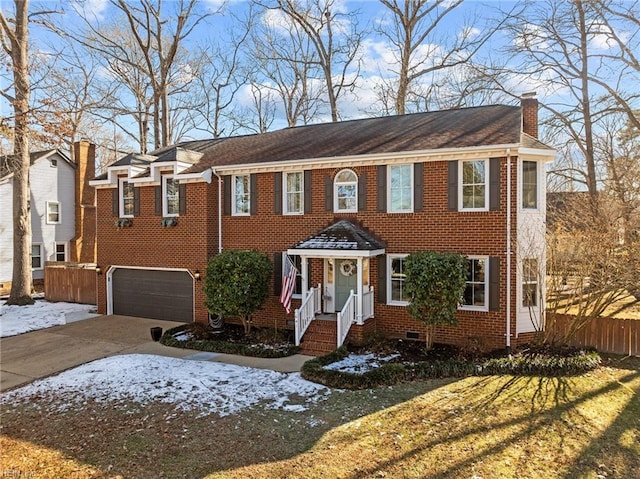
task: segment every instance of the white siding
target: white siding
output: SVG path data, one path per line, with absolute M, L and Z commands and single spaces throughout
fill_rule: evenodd
M 0 181 L 0 275 L 0 283 L 7 282 L 11 282 L 12 278 L 13 245 L 12 194 L 13 189 L 11 179 Z

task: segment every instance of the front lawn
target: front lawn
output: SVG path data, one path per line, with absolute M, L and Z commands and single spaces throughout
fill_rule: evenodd
M 303 412 L 294 408 L 276 409 L 255 405 L 236 414 L 224 416 L 185 411 L 160 402 L 116 408 L 109 402 L 88 401 L 71 409 L 54 408 L 55 398 L 35 397 L 15 407 L 2 406 L 1 469 L 19 477 L 57 478 L 70 476 L 77 479 L 111 477 L 136 478 L 367 478 L 371 477 L 440 478 L 632 478 L 640 468 L 640 358 L 618 358 L 604 360 L 604 365 L 590 372 L 570 377 L 537 377 L 492 376 L 429 380 L 360 391 L 335 390 L 321 402 L 308 404 Z

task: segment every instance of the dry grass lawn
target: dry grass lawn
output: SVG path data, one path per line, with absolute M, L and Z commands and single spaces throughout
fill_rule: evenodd
M 144 408 L 131 404 L 88 404 L 81 410 L 47 414 L 47 400 L 35 397 L 29 406 L 9 407 L 2 411 L 0 448 L 2 477 L 67 478 L 318 478 L 622 478 L 640 478 L 640 358 L 616 358 L 594 372 L 571 378 L 477 377 L 460 380 L 422 382 L 375 390 L 334 392 L 327 400 L 311 406 L 306 412 L 264 410 L 258 407 L 239 415 L 222 418 L 177 412 L 170 406 L 156 404 Z

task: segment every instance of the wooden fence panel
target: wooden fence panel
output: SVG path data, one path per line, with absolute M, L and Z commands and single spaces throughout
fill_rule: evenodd
M 52 301 L 59 301 L 88 304 L 97 304 L 97 280 L 96 276 L 95 265 L 91 264 L 80 264 L 51 262 L 47 262 L 45 266 L 45 277 L 44 282 L 45 288 L 45 299 Z
M 592 321 L 569 340 L 569 345 L 580 347 L 593 347 L 602 352 L 640 356 L 640 320 L 620 319 L 601 317 Z M 556 315 L 549 313 L 547 324 L 557 337 L 563 337 L 569 329 L 572 317 L 567 315 Z

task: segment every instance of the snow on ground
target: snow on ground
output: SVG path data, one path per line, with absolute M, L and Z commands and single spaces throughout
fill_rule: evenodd
M 50 302 L 43 300 L 36 300 L 34 304 L 24 306 L 6 305 L 3 300 L 0 304 L 0 337 L 5 337 L 17 335 L 27 332 L 64 324 L 66 315 L 70 313 L 87 313 L 95 311 L 95 305 L 91 305 L 61 302 Z
M 335 370 L 342 372 L 357 374 L 362 374 L 370 370 L 380 367 L 381 363 L 385 363 L 400 356 L 400 354 L 393 354 L 385 356 L 380 356 L 373 353 L 361 354 L 351 354 L 339 361 L 324 366 L 324 369 Z
M 50 399 L 54 401 L 45 408 L 61 411 L 78 407 L 91 400 L 114 403 L 130 401 L 143 405 L 153 401 L 172 404 L 179 410 L 196 411 L 202 414 L 214 413 L 223 416 L 236 413 L 259 403 L 264 407 L 298 412 L 306 410 L 306 404 L 324 399 L 331 391 L 324 386 L 302 379 L 299 373 L 282 373 L 269 370 L 251 368 L 215 362 L 189 360 L 141 354 L 130 354 L 100 359 L 0 395 L 0 406 L 32 401 L 29 398 Z

